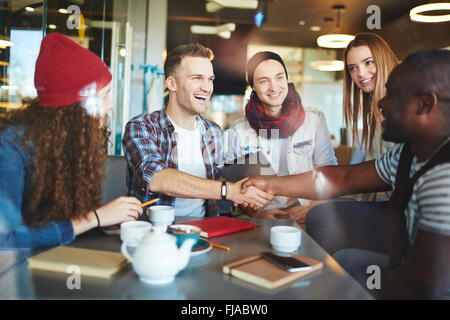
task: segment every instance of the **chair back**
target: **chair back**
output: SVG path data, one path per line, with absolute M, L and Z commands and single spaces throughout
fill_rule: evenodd
M 106 159 L 105 168 L 105 173 L 104 178 L 102 184 L 102 199 L 104 204 L 111 201 L 120 196 L 126 196 L 127 194 L 126 177 L 127 163 L 124 156 L 112 155 L 108 155 Z

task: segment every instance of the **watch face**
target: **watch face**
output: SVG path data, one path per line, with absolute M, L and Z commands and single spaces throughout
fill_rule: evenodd
M 227 187 L 225 182 L 223 185 L 222 183 L 221 191 L 221 195 L 223 199 L 226 197 L 227 191 Z

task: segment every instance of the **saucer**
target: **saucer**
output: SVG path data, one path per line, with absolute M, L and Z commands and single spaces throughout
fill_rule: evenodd
M 102 231 L 109 235 L 119 235 L 120 237 L 120 228 L 114 229 L 109 229 L 101 228 Z
M 212 246 L 209 241 L 208 241 L 204 239 L 199 239 L 198 243 L 194 246 L 190 254 L 191 257 L 194 256 L 200 255 L 209 251 L 212 249 Z

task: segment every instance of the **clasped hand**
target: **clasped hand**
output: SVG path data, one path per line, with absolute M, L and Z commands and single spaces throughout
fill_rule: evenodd
M 246 178 L 231 184 L 228 197 L 229 200 L 233 201 L 235 206 L 241 205 L 245 207 L 248 207 L 254 210 L 259 209 L 266 206 L 271 203 L 274 198 L 273 194 L 269 192 L 265 192 L 262 188 L 258 188 L 252 185 L 247 185 L 244 190 L 243 184 L 249 180 Z
M 262 208 L 266 206 L 271 203 L 274 198 L 274 193 L 270 189 L 263 179 L 255 178 L 245 178 L 233 184 L 233 195 L 229 199 L 233 201 L 235 206 L 241 205 L 241 206 L 255 210 Z M 237 194 L 235 194 L 235 188 L 237 188 Z

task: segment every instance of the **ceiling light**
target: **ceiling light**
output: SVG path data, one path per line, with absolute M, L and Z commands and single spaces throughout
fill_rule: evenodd
M 324 71 L 342 71 L 344 68 L 344 62 L 340 60 L 323 60 L 319 61 L 314 61 L 310 63 L 311 68 L 315 70 Z
M 26 8 L 25 6 L 25 11 L 32 12 L 33 12 L 36 10 L 32 7 L 27 6 Z
M 321 36 L 317 38 L 317 43 L 320 47 L 333 48 L 343 48 L 347 47 L 348 43 L 353 40 L 356 36 L 345 34 L 327 34 Z
M 53 30 L 57 28 L 58 27 L 54 24 L 49 24 L 48 27 L 49 29 L 53 29 Z
M 225 8 L 249 9 L 257 9 L 258 5 L 258 0 L 209 0 L 206 4 L 206 11 L 212 13 L 216 12 Z
M 18 86 L 8 85 L 2 85 L 1 88 L 7 90 L 16 90 L 20 88 Z
M 58 12 L 62 14 L 67 14 L 68 12 L 68 10 L 64 8 L 60 8 L 59 10 L 58 8 Z
M 4 47 L 13 46 L 14 44 L 15 43 L 11 42 L 9 37 L 0 35 L 0 47 Z
M 427 4 L 415 7 L 410 11 L 410 18 L 412 21 L 429 23 L 444 22 L 450 21 L 450 14 L 434 15 L 424 15 L 423 13 L 432 11 L 445 10 L 450 11 L 450 2 L 445 3 L 435 3 Z
M 303 20 L 301 20 L 297 23 L 301 26 L 303 26 L 307 23 Z
M 319 26 L 311 26 L 310 29 L 311 31 L 316 32 L 320 31 L 321 29 L 321 27 Z
M 236 26 L 235 23 L 228 23 L 219 26 L 215 26 L 195 25 L 191 25 L 190 29 L 192 34 L 213 34 L 217 35 L 222 38 L 227 39 L 231 38 L 231 32 L 235 31 Z
M 328 48 L 343 48 L 347 47 L 348 43 L 353 40 L 356 36 L 346 34 L 338 33 L 340 26 L 340 11 L 345 9 L 345 5 L 335 5 L 332 9 L 337 11 L 336 28 L 333 30 L 336 31 L 325 35 L 323 35 L 317 38 L 317 42 L 318 46 Z
M 9 66 L 9 62 L 5 61 L 0 61 L 0 66 Z
M 229 31 L 224 31 L 217 33 L 218 36 L 224 39 L 230 39 L 231 37 L 231 32 Z

